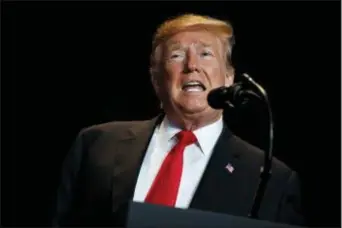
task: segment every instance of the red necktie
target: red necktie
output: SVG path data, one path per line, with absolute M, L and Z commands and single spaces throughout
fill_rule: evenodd
M 177 134 L 178 142 L 167 155 L 152 185 L 146 197 L 145 202 L 154 204 L 158 204 L 175 207 L 174 206 L 176 202 L 179 186 L 182 174 L 183 166 L 183 154 L 185 147 L 197 141 L 196 136 L 190 131 L 182 131 Z

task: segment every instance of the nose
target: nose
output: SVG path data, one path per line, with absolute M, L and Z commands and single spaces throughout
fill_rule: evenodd
M 198 59 L 196 54 L 195 51 L 190 49 L 187 54 L 187 56 L 185 66 L 184 68 L 185 72 L 190 72 L 197 71 L 199 70 L 198 65 Z

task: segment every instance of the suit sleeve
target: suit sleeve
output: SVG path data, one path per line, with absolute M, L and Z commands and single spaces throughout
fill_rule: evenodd
M 68 223 L 69 218 L 74 206 L 77 187 L 78 180 L 84 151 L 83 128 L 78 134 L 62 165 L 61 176 L 59 187 L 58 187 L 56 200 L 52 225 L 58 227 Z
M 291 174 L 289 176 L 288 181 L 281 200 L 279 205 L 278 216 L 278 220 L 279 222 L 288 224 L 304 226 L 306 222 L 305 223 L 304 215 L 302 210 L 301 193 L 300 181 L 298 176 L 296 172 L 292 171 L 291 170 Z

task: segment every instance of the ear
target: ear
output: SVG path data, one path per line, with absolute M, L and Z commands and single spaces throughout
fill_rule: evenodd
M 229 69 L 228 71 L 227 69 L 225 80 L 225 86 L 227 87 L 231 86 L 234 82 L 234 75 L 235 77 L 234 71 L 233 69 Z
M 158 74 L 156 70 L 152 68 L 150 68 L 151 82 L 155 91 L 156 94 L 159 99 L 160 90 L 160 86 L 158 78 Z

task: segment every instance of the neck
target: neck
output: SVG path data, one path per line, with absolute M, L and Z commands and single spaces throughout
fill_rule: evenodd
M 194 114 L 188 115 L 179 116 L 175 115 L 170 115 L 166 114 L 166 115 L 170 122 L 171 122 L 177 126 L 185 130 L 194 131 L 198 129 L 211 124 L 219 120 L 222 116 L 222 112 L 218 112 L 214 114 L 209 116 L 202 116 Z

